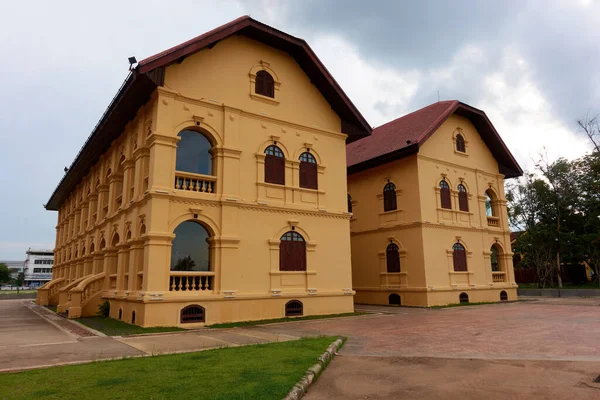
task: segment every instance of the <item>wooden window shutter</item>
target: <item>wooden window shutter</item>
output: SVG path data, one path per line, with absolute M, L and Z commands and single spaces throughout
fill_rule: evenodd
M 451 196 L 449 187 L 446 181 L 441 181 L 440 184 L 440 193 L 441 207 L 447 209 L 451 209 Z
M 283 235 L 280 242 L 280 271 L 306 271 L 306 249 L 305 242 L 301 235 L 296 232 L 290 231 Z
M 467 271 L 466 252 L 465 248 L 460 244 L 458 243 L 453 246 L 453 257 L 454 271 Z
M 274 80 L 272 76 L 267 72 L 263 70 L 257 72 L 256 76 L 255 89 L 255 93 L 261 95 L 269 97 L 274 98 Z
M 314 189 L 318 189 L 318 177 L 317 164 L 306 162 L 300 162 L 300 187 L 305 188 Z
M 390 273 L 400 272 L 400 266 L 399 249 L 397 245 L 392 243 L 393 244 L 388 245 L 386 249 L 386 260 L 387 272 Z
M 397 209 L 396 190 L 396 186 L 392 183 L 387 183 L 384 188 L 383 194 L 384 202 L 384 211 L 392 211 Z

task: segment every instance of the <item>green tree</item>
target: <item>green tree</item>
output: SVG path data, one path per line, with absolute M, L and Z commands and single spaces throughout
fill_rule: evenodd
M 11 278 L 11 271 L 6 264 L 2 263 L 0 263 L 0 283 L 6 283 L 10 282 Z
M 25 281 L 25 276 L 24 272 L 20 272 L 15 279 L 14 282 L 17 287 L 17 295 L 20 291 L 20 287 L 21 287 L 24 285 Z

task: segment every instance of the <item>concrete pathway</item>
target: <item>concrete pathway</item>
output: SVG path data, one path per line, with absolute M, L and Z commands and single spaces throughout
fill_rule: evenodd
M 179 332 L 139 335 L 123 337 L 110 337 L 99 335 L 80 324 L 66 319 L 42 307 L 36 306 L 29 301 L 15 300 L 0 301 L 0 373 L 12 371 L 119 358 L 200 351 L 205 349 L 294 340 L 299 336 L 286 334 L 255 331 L 241 328 L 223 329 L 204 329 Z
M 0 304 L 0 372 L 37 368 L 61 364 L 77 363 L 128 356 L 144 355 L 141 351 L 107 337 L 97 336 L 69 321 L 47 310 L 56 321 L 46 318 L 35 312 L 31 306 L 31 301 L 15 300 L 2 300 Z M 76 334 L 85 332 L 82 337 Z

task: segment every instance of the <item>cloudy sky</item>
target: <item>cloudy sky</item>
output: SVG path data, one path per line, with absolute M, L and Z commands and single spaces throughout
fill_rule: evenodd
M 552 159 L 561 156 L 574 158 L 589 150 L 585 139 L 577 132 L 575 120 L 588 112 L 600 112 L 600 0 L 410 1 L 269 0 L 255 1 L 98 1 L 28 1 L 0 3 L 0 75 L 3 79 L 0 100 L 0 259 L 23 259 L 27 247 L 54 247 L 56 214 L 42 208 L 58 182 L 127 75 L 127 57 L 135 55 L 139 60 L 245 14 L 294 35 L 305 38 L 373 127 L 429 104 L 440 99 L 458 99 L 485 111 L 521 165 L 528 169 L 544 145 Z

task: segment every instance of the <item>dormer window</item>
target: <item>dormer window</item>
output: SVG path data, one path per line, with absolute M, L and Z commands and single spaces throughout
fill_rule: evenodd
M 274 98 L 275 86 L 273 77 L 265 70 L 261 70 L 256 73 L 255 89 L 255 93 L 261 95 L 268 97 Z
M 456 151 L 463 153 L 466 153 L 466 149 L 465 140 L 462 134 L 457 134 L 456 137 Z

